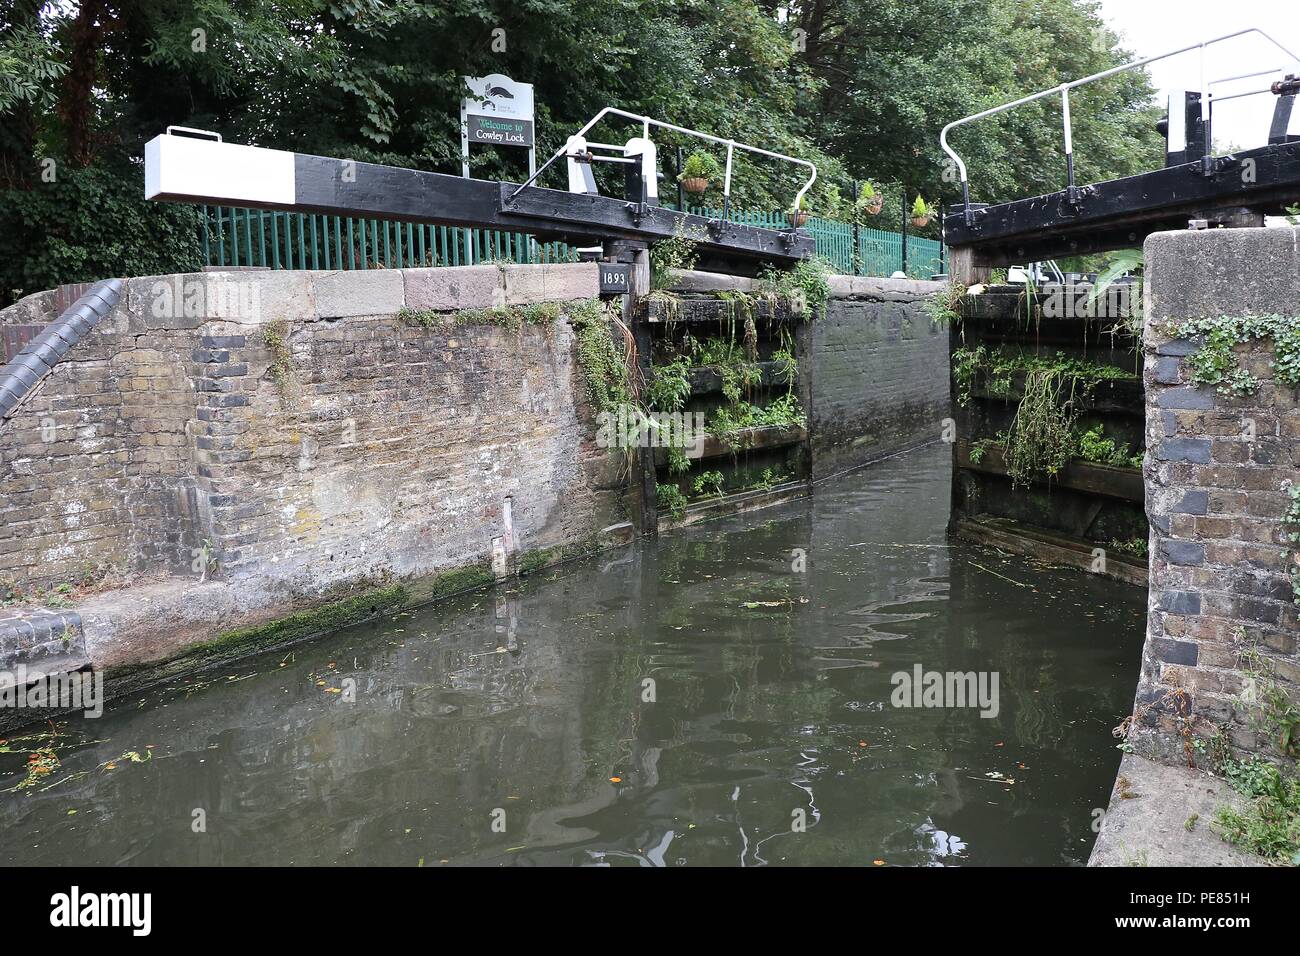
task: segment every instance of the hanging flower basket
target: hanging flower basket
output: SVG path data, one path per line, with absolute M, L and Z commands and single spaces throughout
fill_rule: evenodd
M 722 175 L 722 169 L 715 158 L 708 152 L 697 152 L 691 154 L 685 161 L 677 178 L 685 192 L 697 195 L 704 193 L 712 180 Z
M 935 206 L 925 201 L 919 194 L 913 204 L 911 211 L 911 224 L 917 228 L 923 228 L 931 222 L 937 211 Z
M 805 225 L 809 217 L 808 213 L 802 210 L 787 212 L 787 216 L 792 225 L 796 228 L 801 227 Z
M 879 215 L 883 209 L 883 197 L 877 196 L 873 201 L 867 204 L 862 207 L 863 211 L 868 215 L 873 216 Z

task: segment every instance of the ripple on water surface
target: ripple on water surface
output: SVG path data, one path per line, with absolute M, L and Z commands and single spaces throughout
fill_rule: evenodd
M 881 865 L 1078 864 L 1092 848 L 1092 808 L 1104 806 L 1119 758 L 1109 729 L 1131 708 L 1145 617 L 1144 591 L 946 539 L 950 454 L 937 445 L 822 485 L 813 499 L 722 521 L 413 613 L 403 613 L 119 702 L 101 720 L 72 719 L 53 736 L 42 726 L 14 732 L 0 763 L 0 860 L 6 864 L 233 863 L 725 865 L 808 864 Z M 895 708 L 891 675 L 923 670 L 996 672 L 999 712 L 984 719 L 975 708 Z M 29 750 L 51 747 L 59 765 L 26 787 Z M 193 832 L 199 810 L 207 832 Z

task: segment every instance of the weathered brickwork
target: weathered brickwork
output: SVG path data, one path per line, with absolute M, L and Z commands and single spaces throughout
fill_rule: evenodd
M 1196 736 L 1212 736 L 1220 727 L 1237 750 L 1274 752 L 1278 737 L 1259 726 L 1258 708 L 1238 706 L 1250 676 L 1241 654 L 1256 648 L 1274 674 L 1278 686 L 1300 702 L 1300 659 L 1297 655 L 1297 613 L 1289 573 L 1292 551 L 1282 522 L 1290 500 L 1285 488 L 1300 479 L 1300 402 L 1295 389 L 1275 381 L 1271 339 L 1259 339 L 1236 347 L 1236 362 L 1260 380 L 1254 395 L 1224 396 L 1212 387 L 1191 385 L 1188 358 L 1200 344 L 1171 336 L 1170 325 L 1189 320 L 1253 314 L 1300 315 L 1300 259 L 1295 230 L 1233 230 L 1214 233 L 1161 233 L 1147 240 L 1148 310 L 1145 343 L 1147 418 L 1147 511 L 1151 523 L 1149 625 L 1137 698 L 1133 738 L 1153 755 L 1182 760 Z
M 617 518 L 617 493 L 594 439 L 568 321 L 514 330 L 489 324 L 452 324 L 454 309 L 592 298 L 597 293 L 594 265 L 327 273 L 219 273 L 130 280 L 121 304 L 54 371 L 0 432 L 0 578 L 20 587 L 81 583 L 107 573 L 113 583 L 177 575 L 229 583 L 255 581 L 258 602 L 332 593 L 342 587 L 491 561 L 495 541 L 508 556 L 584 540 Z M 447 320 L 424 327 L 397 316 L 405 305 L 443 310 Z
M 943 421 L 949 413 L 948 328 L 934 322 L 921 304 L 943 286 L 938 283 L 903 280 L 835 277 L 826 314 L 813 324 L 811 342 L 812 405 L 810 412 L 814 476 L 820 477 L 942 437 Z

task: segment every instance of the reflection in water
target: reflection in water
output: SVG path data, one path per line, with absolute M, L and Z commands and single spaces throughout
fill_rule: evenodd
M 117 703 L 97 722 L 73 717 L 54 744 L 61 766 L 34 786 L 0 795 L 0 862 L 7 864 L 565 864 L 618 866 L 814 864 L 873 865 L 1066 864 L 1084 862 L 1093 841 L 1091 808 L 1103 806 L 1119 759 L 1109 730 L 1129 708 L 1142 639 L 1146 597 L 1141 590 L 946 539 L 949 448 L 937 445 L 822 486 L 814 499 L 723 521 L 414 613 L 405 613 Z M 983 720 L 976 709 L 894 709 L 889 675 L 918 665 L 930 671 L 998 671 L 1001 695 L 998 717 Z M 0 790 L 22 782 L 26 753 L 0 754 Z M 807 551 L 807 571 L 795 571 L 795 548 Z M 194 833 L 196 810 L 206 819 L 206 832 Z M 49 742 L 10 741 L 16 751 Z

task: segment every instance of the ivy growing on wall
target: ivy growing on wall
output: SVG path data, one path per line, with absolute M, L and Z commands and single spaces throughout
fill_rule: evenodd
M 1259 316 L 1222 317 L 1198 319 L 1170 325 L 1167 330 L 1169 334 L 1185 339 L 1200 340 L 1200 346 L 1185 360 L 1193 384 L 1213 386 L 1219 394 L 1226 396 L 1251 396 L 1258 390 L 1259 382 L 1251 372 L 1239 365 L 1235 350 L 1236 345 L 1267 338 L 1272 340 L 1274 356 L 1272 366 L 1276 383 L 1300 388 L 1300 316 L 1270 315 Z
M 627 356 L 616 347 L 610 320 L 605 304 L 596 299 L 571 304 L 568 308 L 570 319 L 577 335 L 579 357 L 589 399 L 597 411 L 616 412 L 620 405 L 633 406 L 633 392 Z

